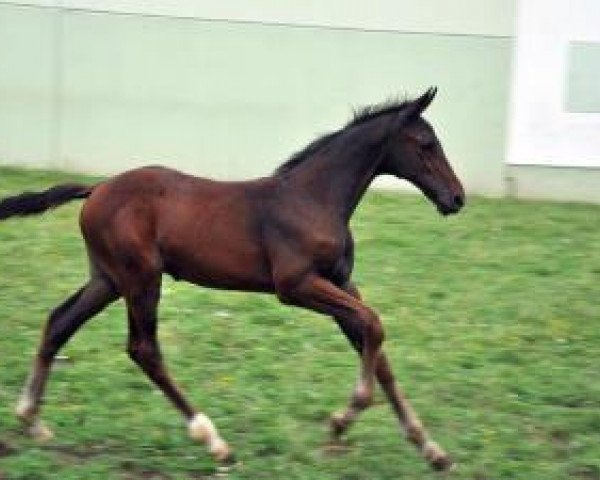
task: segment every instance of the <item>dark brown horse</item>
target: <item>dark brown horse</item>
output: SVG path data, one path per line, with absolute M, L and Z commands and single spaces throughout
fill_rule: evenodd
M 73 199 L 87 198 L 79 219 L 90 262 L 90 277 L 87 283 L 50 314 L 33 368 L 16 411 L 34 437 L 47 438 L 53 434 L 39 419 L 41 400 L 53 358 L 79 327 L 111 303 L 123 296 L 127 307 L 129 328 L 128 353 L 185 417 L 191 438 L 204 442 L 217 460 L 227 462 L 233 457 L 230 449 L 209 418 L 191 406 L 170 378 L 162 362 L 157 337 L 157 311 L 163 274 L 207 287 L 275 293 L 281 301 L 332 316 L 361 357 L 360 377 L 345 411 L 332 415 L 331 426 L 335 438 L 343 434 L 359 413 L 371 404 L 375 378 L 384 390 L 409 440 L 414 443 L 435 469 L 448 469 L 452 464 L 445 452 L 429 437 L 397 384 L 381 346 L 384 334 L 379 316 L 363 302 L 350 280 L 353 267 L 353 241 L 348 221 L 370 182 L 379 174 L 391 174 L 416 184 L 444 215 L 457 212 L 464 204 L 464 190 L 449 165 L 432 128 L 421 116 L 436 94 L 433 88 L 415 100 L 386 104 L 361 110 L 345 127 L 315 141 L 276 170 L 272 176 L 245 182 L 219 182 L 194 177 L 161 167 L 148 167 L 130 171 L 93 186 L 64 184 L 40 193 L 26 193 L 0 201 L 0 219 L 43 212 Z

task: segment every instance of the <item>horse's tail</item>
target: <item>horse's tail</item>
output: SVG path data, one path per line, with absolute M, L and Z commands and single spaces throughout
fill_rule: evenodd
M 23 216 L 42 213 L 50 209 L 55 208 L 72 200 L 87 198 L 96 186 L 76 184 L 61 184 L 53 187 L 42 192 L 27 192 L 14 196 L 0 199 L 0 221 L 13 216 Z

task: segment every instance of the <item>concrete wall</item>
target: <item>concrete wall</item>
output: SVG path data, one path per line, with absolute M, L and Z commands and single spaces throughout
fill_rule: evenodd
M 58 135 L 56 93 L 57 87 L 56 77 L 57 75 L 56 30 L 57 19 L 54 10 L 22 7 L 0 4 L 0 162 L 5 162 L 30 166 L 56 166 L 55 145 Z
M 365 30 L 419 32 L 428 32 L 501 36 L 511 35 L 513 31 L 515 2 L 503 0 L 421 0 L 417 2 L 409 0 L 371 0 L 367 2 L 356 0 L 287 0 L 283 2 L 279 0 L 158 0 L 2 0 L 2 3 L 58 7 L 63 9 L 186 18 L 289 25 L 314 26 L 329 28 L 349 28 Z
M 503 170 L 514 1 L 501 0 L 429 0 L 421 2 L 382 0 L 366 5 L 363 1 L 299 2 L 256 2 L 132 1 L 37 1 L 32 5 L 0 1 L 0 44 L 10 48 L 0 48 L 0 162 L 111 174 L 141 164 L 162 163 L 195 173 L 220 178 L 240 178 L 267 174 L 284 159 L 316 136 L 345 123 L 354 107 L 377 102 L 394 95 L 417 94 L 430 85 L 439 85 L 439 96 L 428 115 L 438 131 L 449 156 L 471 191 L 499 194 L 503 193 Z

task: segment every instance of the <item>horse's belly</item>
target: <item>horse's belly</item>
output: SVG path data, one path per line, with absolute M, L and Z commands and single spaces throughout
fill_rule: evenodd
M 175 278 L 187 281 L 198 285 L 215 288 L 256 291 L 271 291 L 273 287 L 270 269 L 267 262 L 260 253 L 251 249 L 237 250 L 223 245 L 210 248 L 200 248 L 192 252 L 166 252 L 165 265 L 166 272 Z

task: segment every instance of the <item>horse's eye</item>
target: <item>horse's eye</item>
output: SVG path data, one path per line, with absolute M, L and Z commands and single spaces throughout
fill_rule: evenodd
M 421 144 L 421 147 L 423 151 L 430 152 L 434 150 L 436 145 L 435 142 L 431 141 L 429 141 Z

